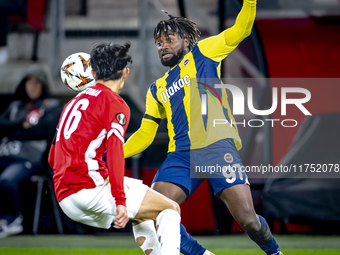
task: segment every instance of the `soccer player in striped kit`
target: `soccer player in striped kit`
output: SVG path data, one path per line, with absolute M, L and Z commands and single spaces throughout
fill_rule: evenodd
M 213 119 L 223 119 L 231 123 L 236 123 L 230 110 L 225 89 L 213 89 L 214 84 L 220 83 L 220 73 L 221 61 L 231 53 L 243 39 L 250 35 L 256 15 L 256 0 L 244 0 L 242 9 L 237 17 L 235 25 L 219 34 L 197 42 L 200 33 L 193 22 L 183 17 L 174 17 L 167 13 L 170 19 L 160 21 L 154 31 L 155 42 L 162 65 L 169 67 L 169 71 L 161 78 L 152 83 L 147 93 L 146 100 L 146 111 L 140 127 L 129 139 L 124 146 L 124 157 L 130 157 L 143 151 L 150 145 L 154 138 L 159 124 L 163 118 L 167 118 L 167 124 L 169 139 L 168 156 L 158 171 L 153 181 L 152 188 L 180 204 L 184 202 L 197 189 L 204 179 L 208 180 L 214 191 L 226 205 L 235 219 L 243 228 L 252 240 L 257 243 L 266 254 L 280 254 L 279 247 L 272 235 L 266 220 L 255 212 L 247 177 L 244 171 L 240 171 L 243 166 L 238 153 L 242 146 L 236 125 L 223 125 L 213 126 Z M 204 165 L 208 166 L 223 165 L 238 170 L 228 172 L 214 178 L 194 178 L 190 175 L 195 169 L 195 165 Z M 204 248 L 186 232 L 185 228 L 181 224 L 181 253 L 186 254 L 211 254 Z M 202 115 L 201 99 L 204 90 L 209 95 L 207 105 L 207 116 Z

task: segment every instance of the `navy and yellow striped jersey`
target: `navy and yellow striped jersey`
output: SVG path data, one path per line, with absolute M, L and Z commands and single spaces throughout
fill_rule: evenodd
M 146 98 L 146 111 L 140 129 L 133 134 L 124 146 L 124 154 L 126 158 L 141 152 L 149 146 L 153 140 L 161 119 L 167 118 L 168 135 L 170 140 L 168 152 L 179 151 L 202 148 L 222 139 L 229 138 L 234 140 L 237 150 L 242 147 L 241 142 L 236 125 L 233 117 L 230 110 L 225 89 L 215 89 L 213 84 L 220 83 L 220 73 L 221 61 L 231 53 L 243 39 L 250 34 L 254 22 L 256 11 L 256 0 L 244 0 L 243 7 L 236 20 L 235 25 L 219 34 L 200 41 L 190 50 L 176 66 L 171 69 L 161 78 L 155 81 L 148 90 Z M 214 125 L 214 119 L 222 119 L 227 120 L 229 124 L 221 125 Z M 206 94 L 206 114 L 202 114 L 202 102 L 203 94 Z
M 219 34 L 219 35 L 205 39 L 196 44 L 191 51 L 185 55 L 180 63 L 170 70 L 161 78 L 154 82 L 150 87 L 147 94 L 146 105 L 146 118 L 162 119 L 167 117 L 167 125 L 170 142 L 168 152 L 195 149 L 205 147 L 221 139 L 230 138 L 234 139 L 239 150 L 241 147 L 241 140 L 235 125 L 217 125 L 213 127 L 213 118 L 220 119 L 234 120 L 231 114 L 227 99 L 227 95 L 224 89 L 219 89 L 222 95 L 223 108 L 220 104 L 216 104 L 217 97 L 213 98 L 209 96 L 207 98 L 208 104 L 207 119 L 204 124 L 204 117 L 201 112 L 201 92 L 198 88 L 202 85 L 210 83 L 220 77 L 220 69 L 221 61 L 236 47 L 230 47 L 225 44 L 224 33 Z

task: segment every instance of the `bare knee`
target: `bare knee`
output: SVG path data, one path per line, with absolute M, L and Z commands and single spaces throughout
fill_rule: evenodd
M 166 198 L 164 199 L 166 199 L 166 203 L 164 203 L 162 208 L 159 211 L 157 215 L 157 216 L 162 212 L 166 210 L 171 210 L 176 211 L 179 215 L 180 213 L 180 207 L 178 203 L 170 199 Z
M 261 223 L 257 214 L 254 209 L 252 198 L 249 186 L 245 184 L 241 184 L 239 185 L 235 185 L 229 188 L 223 190 L 220 197 L 225 204 L 226 204 L 234 218 L 246 231 L 259 231 L 261 227 Z
M 181 213 L 181 212 L 179 204 L 177 202 L 173 202 L 176 204 L 174 206 L 174 210 L 178 212 L 180 215 Z
M 167 198 L 167 202 L 159 212 L 160 213 L 165 210 L 173 210 L 180 214 L 180 207 L 178 203 L 172 200 L 168 199 Z
M 261 228 L 261 223 L 257 215 L 255 214 L 250 215 L 250 214 L 245 213 L 244 216 L 238 218 L 238 222 L 244 230 L 249 231 L 256 231 L 256 232 L 260 230 Z
M 151 188 L 156 191 L 162 194 L 168 198 L 180 204 L 184 202 L 187 198 L 186 194 L 181 188 L 174 184 L 167 182 L 156 182 L 152 184 Z
M 174 201 L 170 201 L 172 202 L 169 202 L 168 208 L 165 209 L 170 209 L 175 211 L 180 214 L 180 207 L 178 203 Z

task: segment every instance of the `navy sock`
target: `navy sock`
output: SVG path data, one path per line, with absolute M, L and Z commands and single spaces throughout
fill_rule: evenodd
M 185 255 L 202 255 L 205 251 L 207 249 L 203 248 L 189 233 L 188 234 L 185 228 L 181 223 L 180 225 L 181 242 L 180 247 L 180 252 L 184 254 Z
M 258 215 L 260 219 L 261 224 L 261 228 L 258 232 L 252 231 L 247 231 L 247 233 L 252 240 L 259 245 L 262 250 L 267 254 L 269 255 L 273 254 L 274 255 L 278 254 L 279 248 L 279 247 L 272 234 L 266 221 L 262 216 Z

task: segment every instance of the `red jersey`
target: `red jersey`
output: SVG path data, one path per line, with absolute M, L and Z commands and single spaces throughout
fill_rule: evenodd
M 66 197 L 83 189 L 95 188 L 103 183 L 108 175 L 111 186 L 111 191 L 116 200 L 116 204 L 125 205 L 126 198 L 125 198 L 123 177 L 125 172 L 125 163 L 123 149 L 124 139 L 124 135 L 130 119 L 130 110 L 128 106 L 120 96 L 104 85 L 98 83 L 94 86 L 86 89 L 71 100 L 65 107 L 60 118 L 55 139 L 51 147 L 49 155 L 49 163 L 54 172 L 53 179 L 57 201 L 59 202 Z M 103 161 L 105 150 L 106 154 L 107 164 Z

